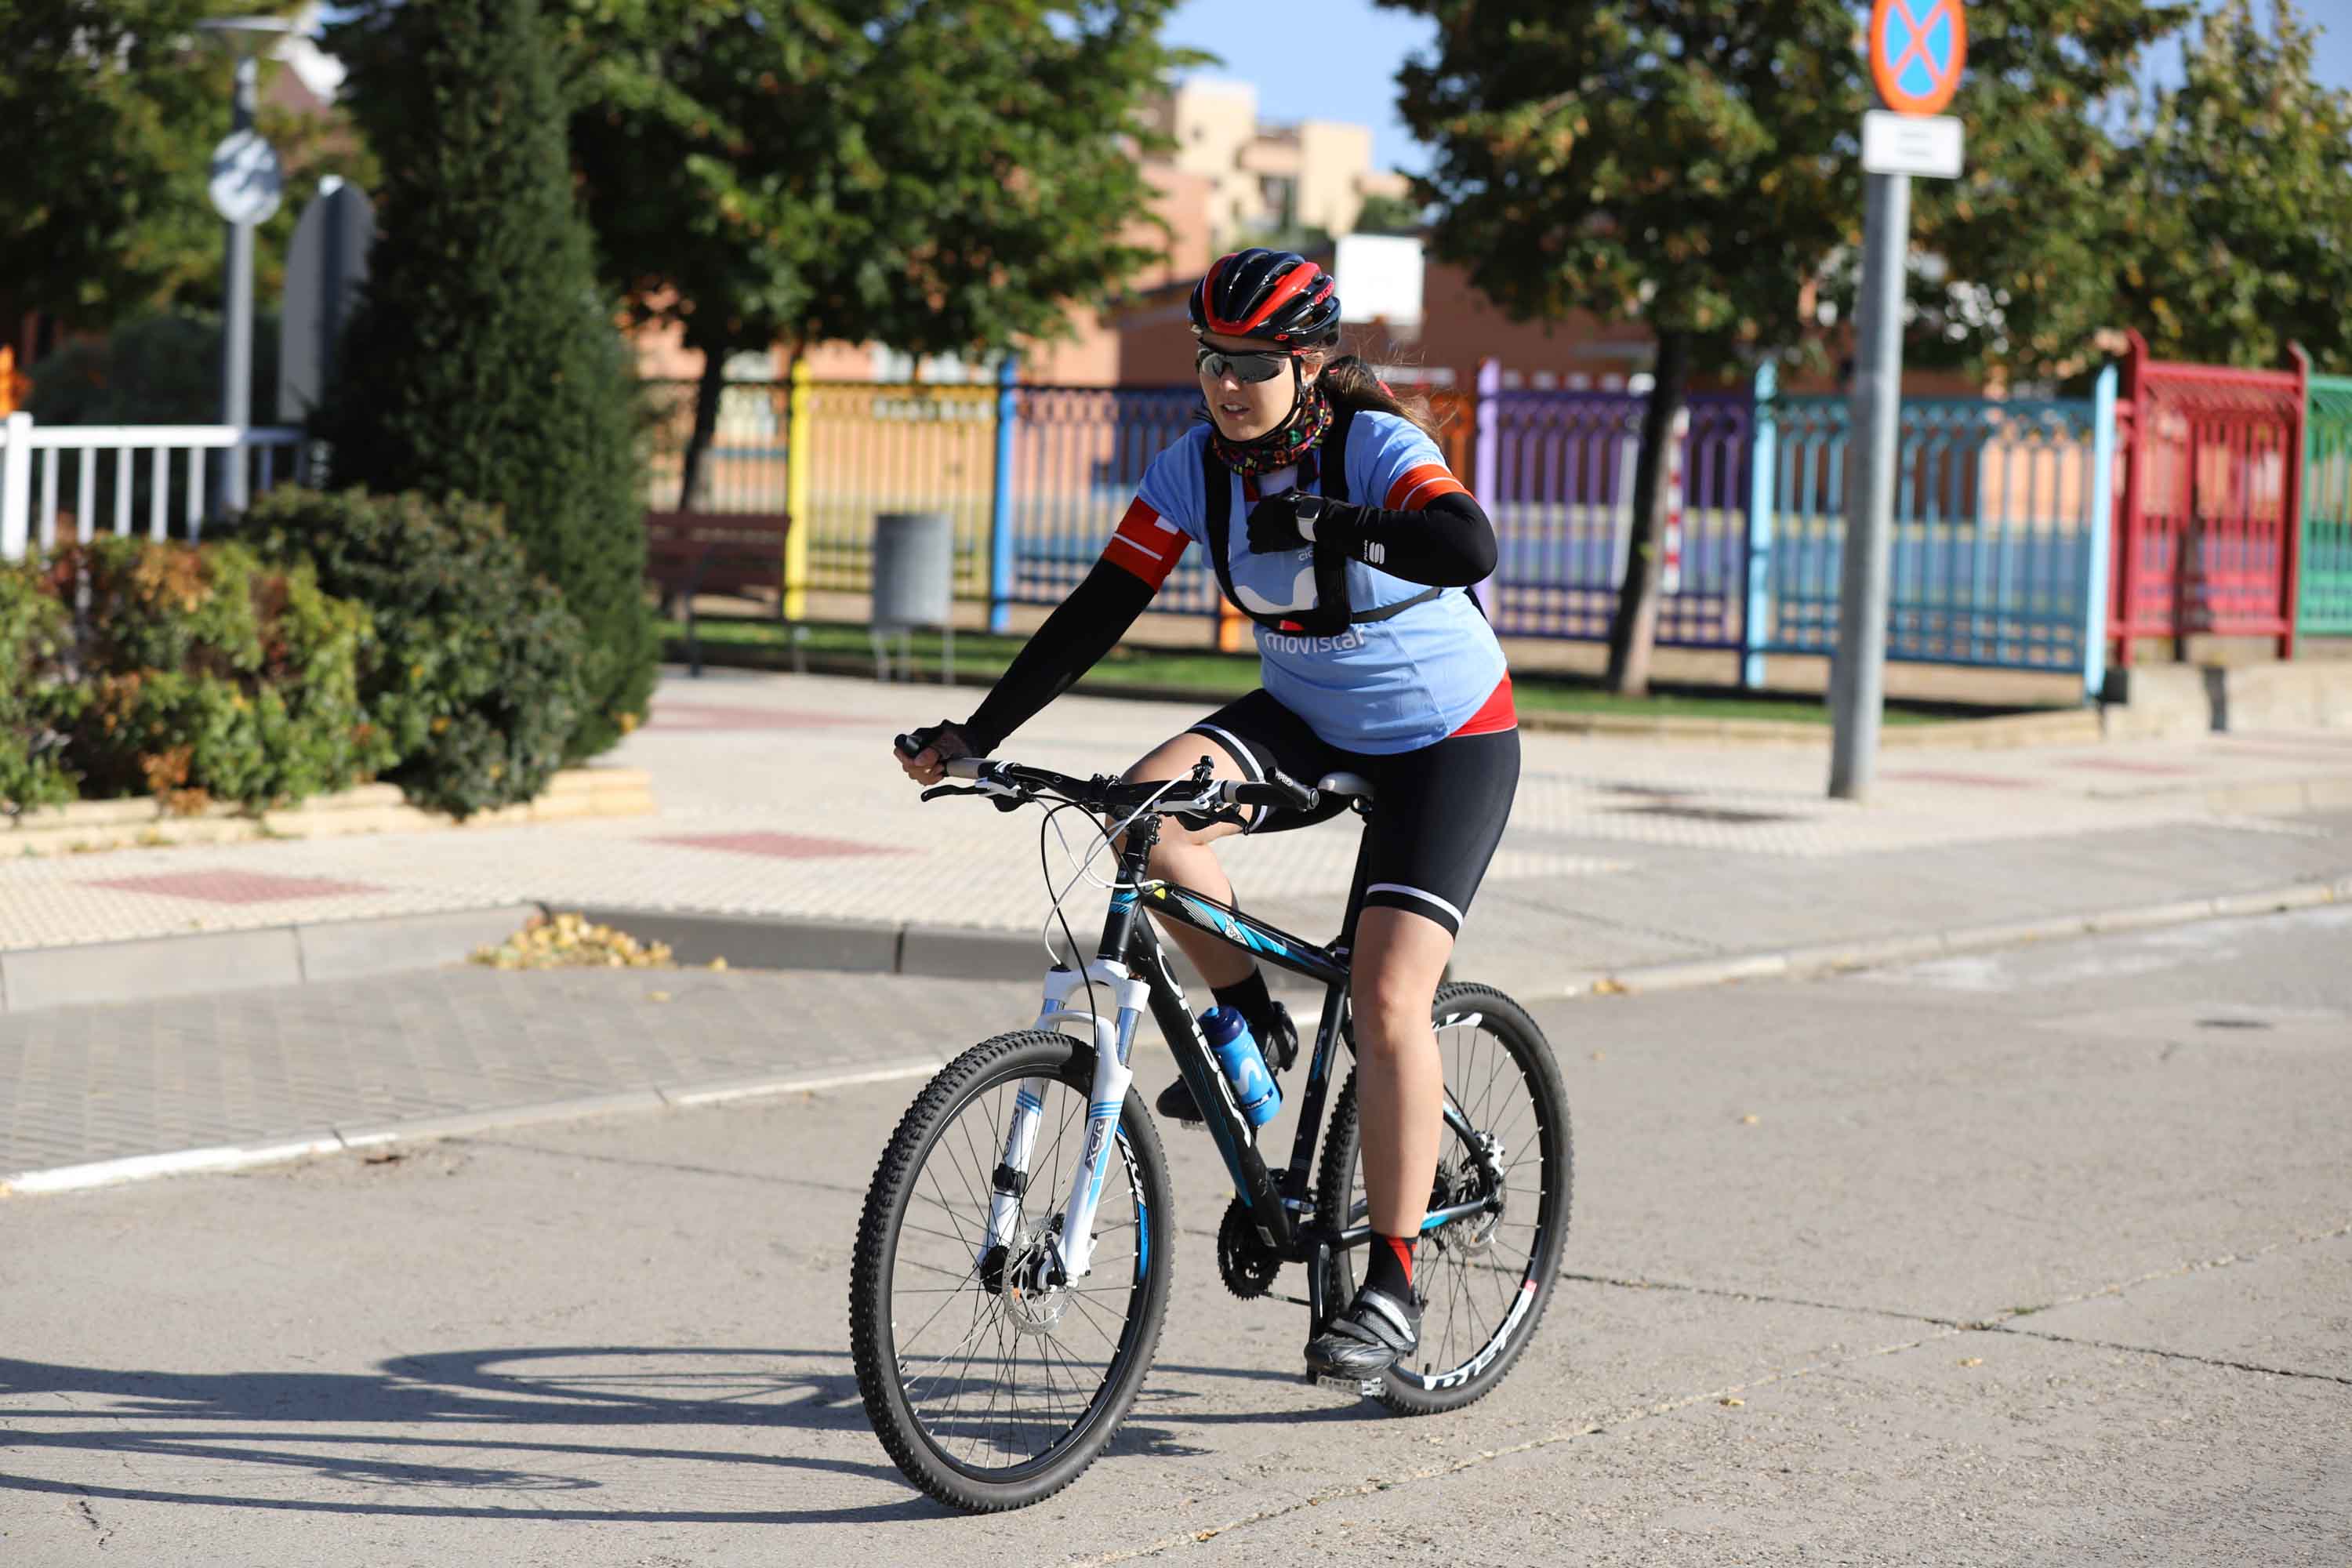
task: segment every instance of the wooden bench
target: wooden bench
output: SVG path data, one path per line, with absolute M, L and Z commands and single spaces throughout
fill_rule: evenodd
M 773 595 L 777 618 L 784 618 L 783 549 L 790 528 L 790 517 L 782 513 L 715 513 L 649 510 L 645 519 L 647 550 L 647 577 L 659 592 L 665 615 L 683 605 L 690 674 L 698 678 L 702 672 L 695 606 L 697 594 Z M 803 668 L 803 655 L 797 639 L 792 640 L 794 670 Z

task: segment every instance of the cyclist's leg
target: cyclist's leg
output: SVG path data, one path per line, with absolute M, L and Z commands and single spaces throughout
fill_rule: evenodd
M 1502 836 L 1520 772 L 1517 732 L 1450 738 L 1418 752 L 1365 760 L 1376 793 L 1359 877 L 1361 904 L 1353 941 L 1351 992 L 1365 1183 L 1372 1227 L 1383 1236 L 1416 1237 L 1433 1178 L 1442 1126 L 1444 1084 L 1432 1019 L 1433 999 L 1466 911 Z
M 1305 723 L 1261 689 L 1238 700 L 1152 751 L 1126 773 L 1130 782 L 1155 782 L 1183 775 L 1205 754 L 1218 778 L 1261 783 L 1275 767 L 1311 784 L 1339 754 L 1315 736 Z M 1312 814 L 1266 808 L 1244 809 L 1241 821 L 1192 824 L 1165 817 L 1149 866 L 1153 876 L 1227 904 L 1234 902 L 1232 886 L 1211 844 L 1244 833 L 1282 831 L 1327 819 L 1345 807 L 1337 802 Z M 1162 927 L 1213 989 L 1246 981 L 1256 962 L 1242 950 L 1189 926 L 1162 921 Z

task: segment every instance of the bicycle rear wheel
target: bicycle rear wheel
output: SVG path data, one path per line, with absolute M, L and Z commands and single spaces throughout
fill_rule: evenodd
M 1150 1362 L 1166 1308 L 1172 1262 L 1173 1213 L 1163 1151 L 1139 1095 L 1129 1092 L 1106 1160 L 1089 1274 L 1062 1286 L 1042 1285 L 1030 1270 L 1057 1234 L 1072 1175 L 1083 1158 L 1095 1057 L 1091 1047 L 1061 1034 L 1024 1030 L 974 1046 L 933 1079 L 901 1120 L 870 1184 L 854 1260 L 850 1310 L 855 1364 L 866 1411 L 886 1448 L 911 1482 L 940 1501 L 974 1512 L 1031 1505 L 1068 1485 L 1097 1458 L 1130 1406 Z M 998 1167 L 1024 1083 L 1042 1084 L 1045 1101 L 1010 1245 L 992 1254 L 984 1248 Z
M 1488 1159 L 1503 1177 L 1499 1191 L 1479 1174 L 1479 1163 L 1451 1121 L 1443 1134 L 1431 1207 L 1455 1205 L 1481 1196 L 1500 1199 L 1490 1213 L 1423 1233 L 1416 1247 L 1413 1286 L 1424 1302 L 1419 1352 L 1387 1372 L 1379 1397 L 1402 1414 L 1435 1414 L 1472 1404 L 1499 1384 L 1528 1341 L 1549 1300 L 1565 1245 L 1571 1198 L 1572 1162 L 1569 1107 L 1556 1062 L 1540 1029 L 1519 1005 L 1488 986 L 1452 984 L 1438 991 L 1433 1013 L 1448 1102 L 1486 1142 Z M 1351 1072 L 1337 1100 L 1318 1175 L 1318 1211 L 1344 1227 L 1364 1223 L 1369 1205 L 1362 1180 L 1355 1076 Z M 1335 1305 L 1345 1305 L 1357 1287 L 1356 1259 L 1350 1251 L 1333 1259 Z

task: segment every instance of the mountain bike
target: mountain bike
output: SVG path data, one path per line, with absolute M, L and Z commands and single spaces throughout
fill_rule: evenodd
M 1167 816 L 1195 822 L 1250 806 L 1311 809 L 1333 793 L 1360 814 L 1379 809 L 1360 776 L 1217 782 L 1205 757 L 1187 776 L 1160 784 L 1077 778 L 1012 763 L 959 759 L 924 796 L 982 795 L 1007 812 L 1028 805 L 1084 811 L 1093 841 L 1082 874 L 1106 851 L 1118 857 L 1109 905 L 1095 955 L 1077 963 L 1075 938 L 1048 972 L 1035 1024 L 976 1044 L 932 1079 L 898 1124 L 867 1191 L 855 1253 L 850 1308 L 855 1363 L 866 1409 L 887 1451 L 916 1487 L 953 1508 L 989 1512 L 1034 1504 L 1069 1485 L 1104 1451 L 1139 1394 L 1169 1304 L 1176 1230 L 1165 1151 L 1129 1067 L 1137 1028 L 1148 1014 L 1164 1037 L 1234 1185 L 1216 1241 L 1223 1282 L 1241 1300 L 1268 1297 L 1286 1264 L 1304 1270 L 1311 1337 L 1353 1300 L 1357 1251 L 1369 1242 L 1354 1072 L 1329 1096 L 1338 1048 L 1354 1051 L 1347 955 L 1364 880 L 1360 873 L 1337 945 L 1317 946 L 1218 901 L 1148 876 L 1149 856 Z M 1425 1303 L 1420 1349 L 1378 1379 L 1340 1385 L 1401 1414 L 1432 1414 L 1467 1406 L 1498 1384 L 1533 1334 L 1557 1276 L 1570 1212 L 1571 1146 L 1566 1092 L 1545 1036 L 1522 1006 L 1488 986 L 1449 983 L 1436 994 L 1433 1018 L 1444 1067 L 1444 1132 L 1413 1277 Z M 1146 908 L 1326 987 L 1287 1165 L 1272 1168 L 1187 1002 Z

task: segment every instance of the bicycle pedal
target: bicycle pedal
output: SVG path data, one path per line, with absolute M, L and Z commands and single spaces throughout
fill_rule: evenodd
M 1313 1385 L 1354 1394 L 1364 1399 L 1376 1397 L 1382 1392 L 1383 1379 L 1361 1379 L 1341 1375 L 1309 1373 L 1305 1373 L 1305 1381 Z

